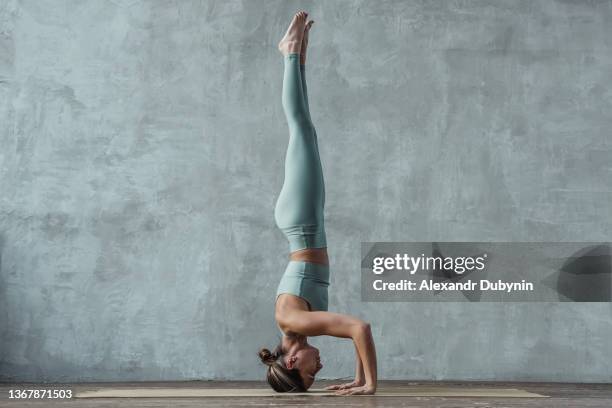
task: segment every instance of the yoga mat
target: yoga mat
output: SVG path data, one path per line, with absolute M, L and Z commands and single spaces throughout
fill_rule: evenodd
M 81 398 L 144 398 L 209 397 L 276 397 L 311 396 L 315 397 L 322 396 L 335 396 L 332 390 L 316 389 L 303 393 L 277 393 L 271 389 L 249 388 L 152 388 L 103 388 L 95 390 L 77 392 L 74 397 Z M 548 396 L 513 388 L 492 388 L 433 386 L 416 386 L 410 386 L 379 388 L 374 396 L 381 397 L 406 397 L 429 396 L 452 397 L 484 397 L 513 398 L 517 397 L 540 398 Z

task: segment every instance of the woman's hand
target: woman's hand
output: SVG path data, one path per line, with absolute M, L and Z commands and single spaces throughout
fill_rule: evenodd
M 342 384 L 332 385 L 324 388 L 324 389 L 329 390 L 341 390 L 358 387 L 365 385 L 365 381 L 357 379 L 353 381 L 348 383 Z
M 351 395 L 370 395 L 375 394 L 376 390 L 376 386 L 367 385 L 367 384 L 362 386 L 345 389 L 336 391 L 335 394 L 338 395 L 344 395 L 342 396 Z
M 355 348 L 356 354 L 356 370 L 354 379 L 352 382 L 325 387 L 326 390 L 340 390 L 358 387 L 362 386 L 366 384 L 364 371 L 363 366 L 361 362 L 357 348 Z

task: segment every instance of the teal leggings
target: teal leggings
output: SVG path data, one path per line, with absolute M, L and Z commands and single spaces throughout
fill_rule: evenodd
M 284 182 L 275 207 L 274 213 L 276 224 L 287 237 L 291 252 L 307 248 L 320 248 L 327 247 L 324 225 L 325 188 L 318 148 L 317 135 L 309 111 L 304 65 L 300 65 L 299 54 L 293 53 L 284 57 L 284 71 L 282 95 L 282 103 L 289 127 L 289 139 L 285 162 Z

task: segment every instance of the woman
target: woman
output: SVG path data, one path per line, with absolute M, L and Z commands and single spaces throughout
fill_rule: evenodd
M 318 350 L 307 342 L 308 336 L 326 335 L 352 339 L 356 350 L 356 372 L 354 382 L 326 387 L 342 395 L 375 394 L 377 384 L 376 352 L 369 324 L 351 316 L 328 312 L 328 302 L 329 270 L 323 214 L 325 198 L 324 183 L 317 142 L 317 135 L 310 118 L 305 77 L 305 62 L 309 31 L 314 21 L 307 21 L 307 13 L 302 11 L 295 14 L 285 35 L 278 45 L 284 57 L 284 69 L 282 103 L 289 127 L 289 140 L 285 163 L 285 178 L 274 212 L 276 223 L 290 242 L 290 260 L 278 287 L 275 308 L 275 319 L 283 335 L 280 343 L 273 352 L 263 347 L 259 353 L 262 362 L 267 365 L 267 379 L 272 388 L 279 392 L 303 392 L 312 386 L 316 374 L 322 367 Z

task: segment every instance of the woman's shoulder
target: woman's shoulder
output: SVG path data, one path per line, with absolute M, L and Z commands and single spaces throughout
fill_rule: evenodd
M 293 334 L 298 335 L 292 331 L 292 318 L 296 311 L 302 312 L 310 310 L 308 302 L 302 298 L 298 296 L 290 294 L 282 294 L 277 297 L 277 300 L 275 306 L 275 319 L 280 330 L 286 335 Z

